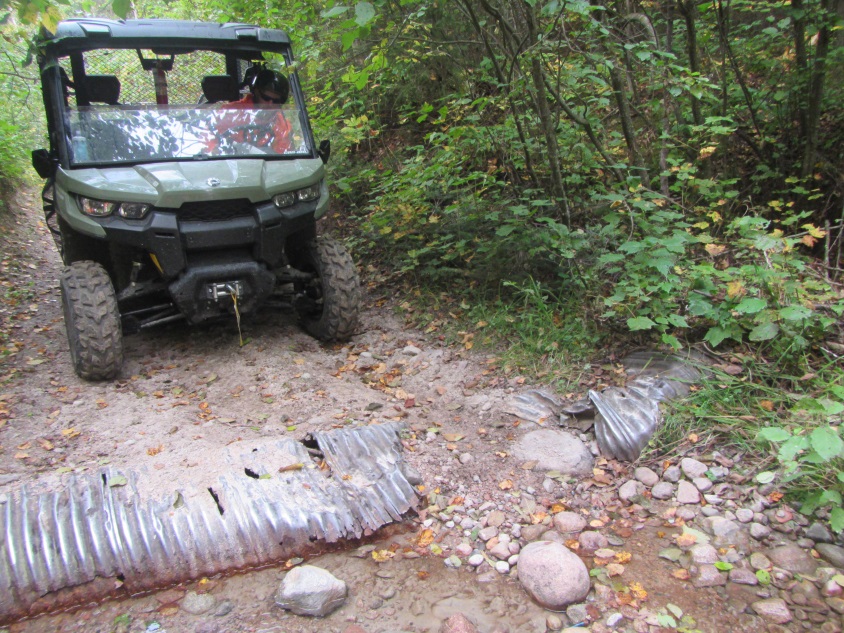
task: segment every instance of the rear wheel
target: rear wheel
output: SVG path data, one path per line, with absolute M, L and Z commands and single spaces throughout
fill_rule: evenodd
M 318 238 L 309 244 L 298 267 L 306 272 L 312 273 L 313 277 L 308 283 L 297 289 L 299 297 L 296 303 L 296 308 L 304 327 L 313 336 L 322 341 L 345 340 L 352 336 L 357 325 L 360 303 L 360 293 L 359 282 L 354 262 L 344 247 L 335 241 L 327 238 Z
M 79 261 L 71 264 L 64 269 L 60 282 L 65 323 L 71 356 L 75 371 L 82 378 L 88 380 L 108 380 L 116 377 L 122 367 L 123 353 L 121 323 L 113 285 L 106 271 L 100 264 L 90 261 Z

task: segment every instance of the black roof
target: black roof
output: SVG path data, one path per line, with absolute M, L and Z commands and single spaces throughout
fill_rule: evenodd
M 112 20 L 93 18 L 72 18 L 59 23 L 54 34 L 43 33 L 39 45 L 59 57 L 75 52 L 104 48 L 153 49 L 176 52 L 197 49 L 283 52 L 289 48 L 290 42 L 286 32 L 279 30 L 262 28 L 254 25 L 235 23 L 218 24 L 190 21 L 149 19 L 129 20 Z

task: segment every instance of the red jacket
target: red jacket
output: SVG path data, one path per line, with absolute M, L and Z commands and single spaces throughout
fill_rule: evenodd
M 292 127 L 281 110 L 271 106 L 255 105 L 252 94 L 247 94 L 241 100 L 223 104 L 219 108 L 227 110 L 242 110 L 250 112 L 233 112 L 224 116 L 218 121 L 217 128 L 218 135 L 224 135 L 234 142 L 247 142 L 257 146 L 269 146 L 275 153 L 280 154 L 290 150 L 292 143 Z M 218 139 L 213 139 L 211 143 L 211 150 L 216 149 L 219 143 Z

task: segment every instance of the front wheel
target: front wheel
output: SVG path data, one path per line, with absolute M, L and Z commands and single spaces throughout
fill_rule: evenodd
M 65 323 L 71 356 L 76 373 L 85 380 L 109 380 L 117 376 L 123 364 L 123 349 L 121 323 L 114 288 L 106 271 L 100 264 L 90 261 L 77 261 L 66 267 L 61 276 L 60 285 Z
M 305 329 L 315 338 L 325 341 L 345 340 L 352 336 L 357 325 L 360 305 L 360 292 L 359 281 L 354 262 L 344 247 L 333 240 L 325 238 L 317 238 L 308 245 L 298 266 L 305 272 L 313 273 L 313 277 L 308 283 L 297 289 L 299 297 L 296 302 L 297 311 Z

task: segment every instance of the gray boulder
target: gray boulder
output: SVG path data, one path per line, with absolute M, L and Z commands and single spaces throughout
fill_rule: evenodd
M 578 556 L 561 544 L 548 541 L 538 541 L 529 544 L 521 551 L 518 568 L 518 579 L 531 597 L 544 608 L 556 611 L 564 609 L 567 605 L 582 601 L 587 595 L 591 587 L 590 577 L 586 566 Z
M 296 567 L 286 574 L 281 583 L 275 597 L 275 601 L 278 606 L 295 614 L 322 617 L 329 614 L 338 608 L 345 602 L 347 594 L 347 585 L 326 570 L 313 566 L 305 565 L 300 567 Z

